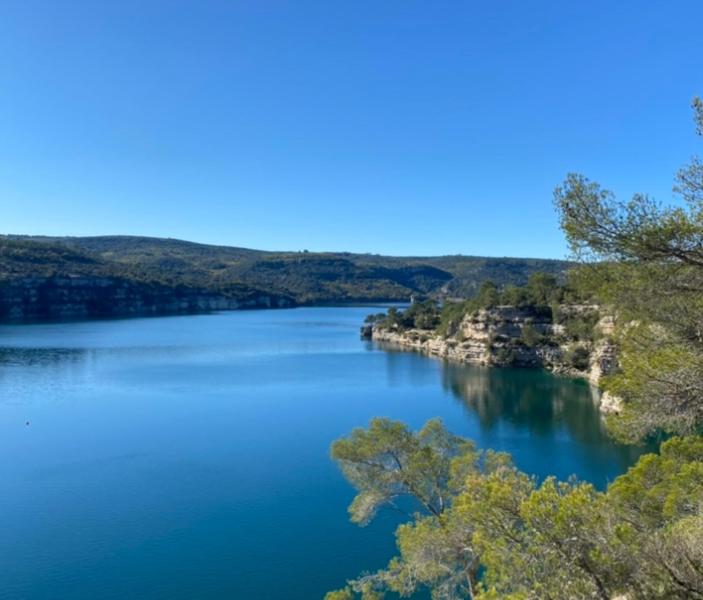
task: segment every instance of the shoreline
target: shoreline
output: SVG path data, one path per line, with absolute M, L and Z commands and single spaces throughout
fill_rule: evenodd
M 509 347 L 512 353 L 515 349 L 522 353 L 509 362 L 500 360 L 496 355 L 496 347 L 486 343 L 485 339 L 479 338 L 458 340 L 451 337 L 442 337 L 434 332 L 422 330 L 391 331 L 375 326 L 364 326 L 362 330 L 362 338 L 369 340 L 384 351 L 415 352 L 422 355 L 460 364 L 488 368 L 505 368 L 540 369 L 556 375 L 584 381 L 596 391 L 600 413 L 604 415 L 620 413 L 622 406 L 621 400 L 600 389 L 600 379 L 615 369 L 617 362 L 614 344 L 606 339 L 589 344 L 589 358 L 588 367 L 582 370 L 565 364 L 564 357 L 568 344 L 546 343 L 530 348 L 521 346 L 510 339 L 501 343 L 497 352 Z

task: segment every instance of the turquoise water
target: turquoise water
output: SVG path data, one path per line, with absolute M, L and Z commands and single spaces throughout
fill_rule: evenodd
M 449 364 L 408 352 L 387 352 L 359 339 L 358 328 L 369 307 L 239 312 L 195 316 L 0 327 L 0 599 L 233 598 L 311 600 L 363 570 L 381 567 L 392 554 L 396 517 L 386 513 L 366 529 L 349 524 L 345 509 L 354 494 L 328 457 L 330 442 L 376 415 L 390 416 L 418 427 L 427 419 L 439 415 L 453 431 L 474 438 L 480 446 L 511 451 L 520 467 L 538 475 L 574 473 L 601 486 L 621 473 L 635 458 L 634 450 L 614 445 L 605 436 L 587 384 L 532 370 L 483 369 Z

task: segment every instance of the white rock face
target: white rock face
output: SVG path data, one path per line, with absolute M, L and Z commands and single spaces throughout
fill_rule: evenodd
M 374 327 L 372 335 L 373 340 L 419 351 L 427 354 L 470 363 L 486 365 L 491 363 L 491 356 L 482 340 L 466 340 L 459 342 L 454 339 L 445 339 L 422 330 L 409 330 L 402 333 Z
M 608 415 L 613 414 L 617 415 L 621 413 L 623 408 L 623 403 L 621 398 L 613 395 L 606 391 L 601 394 L 600 401 L 600 409 L 602 413 Z
M 374 340 L 422 351 L 428 354 L 480 365 L 507 365 L 555 368 L 561 364 L 564 349 L 553 341 L 556 327 L 552 324 L 551 316 L 534 310 L 505 306 L 492 309 L 481 310 L 474 314 L 466 316 L 456 327 L 453 335 L 444 338 L 430 331 L 420 330 L 408 330 L 402 332 L 374 327 L 371 335 Z M 523 331 L 528 325 L 538 335 L 544 338 L 544 342 L 529 346 L 523 342 Z
M 603 339 L 595 345 L 590 357 L 591 366 L 589 372 L 589 380 L 596 385 L 600 382 L 601 378 L 614 372 L 617 367 L 617 351 L 613 342 L 608 339 Z
M 370 330 L 370 337 L 375 341 L 398 347 L 412 349 L 430 355 L 472 364 L 491 366 L 502 366 L 541 367 L 561 373 L 587 378 L 594 386 L 594 395 L 598 396 L 597 387 L 602 377 L 611 373 L 617 368 L 617 356 L 615 344 L 606 337 L 595 343 L 569 341 L 565 337 L 564 326 L 552 322 L 551 314 L 530 308 L 504 307 L 481 310 L 467 316 L 454 326 L 451 336 L 443 337 L 432 331 L 414 329 L 401 331 L 373 326 Z M 585 348 L 590 354 L 587 368 L 583 370 L 575 369 L 567 358 L 568 353 L 579 347 Z M 604 394 L 600 401 L 601 410 L 605 413 L 618 413 L 622 408 L 622 401 L 608 394 Z M 614 331 L 614 320 L 610 317 L 603 317 L 596 326 L 607 336 Z M 524 342 L 523 333 L 528 326 L 543 339 L 531 346 Z M 579 305 L 560 308 L 563 311 L 581 312 L 597 310 L 598 306 Z

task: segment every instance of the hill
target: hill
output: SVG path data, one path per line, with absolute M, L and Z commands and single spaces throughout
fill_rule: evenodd
M 176 278 L 160 277 L 139 266 L 115 262 L 71 245 L 45 239 L 41 241 L 0 237 L 0 321 L 153 315 L 192 313 L 214 310 L 292 306 L 296 303 L 290 297 L 260 290 L 252 286 L 240 283 L 200 285 Z
M 413 296 L 451 297 L 459 298 L 472 296 L 482 281 L 491 280 L 500 286 L 510 284 L 523 285 L 531 273 L 541 270 L 561 277 L 569 266 L 569 262 L 542 259 L 470 257 L 466 256 L 422 257 L 397 257 L 339 252 L 320 253 L 304 252 L 273 252 L 203 244 L 180 240 L 130 236 L 71 237 L 4 236 L 0 238 L 0 280 L 5 282 L 30 277 L 52 278 L 63 277 L 113 278 L 132 286 L 157 286 L 163 291 L 170 289 L 226 297 L 239 302 L 267 296 L 264 305 L 318 304 L 352 302 L 407 301 Z

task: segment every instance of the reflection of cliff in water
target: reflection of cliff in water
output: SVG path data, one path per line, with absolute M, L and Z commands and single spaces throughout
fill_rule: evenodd
M 560 431 L 566 431 L 574 440 L 591 447 L 616 447 L 624 460 L 629 463 L 645 450 L 650 451 L 654 448 L 633 447 L 616 444 L 608 434 L 598 408 L 598 391 L 586 381 L 557 376 L 541 369 L 509 369 L 469 366 L 444 361 L 441 375 L 443 387 L 452 393 L 469 411 L 477 416 L 482 428 L 491 429 L 505 422 L 519 429 L 524 429 L 536 436 L 558 436 Z
M 582 425 L 587 422 L 592 423 L 592 439 L 601 438 L 602 428 L 597 413 L 595 390 L 585 383 L 555 376 L 544 371 L 532 369 L 503 369 L 465 366 L 447 362 L 442 366 L 442 386 L 449 390 L 468 407 L 477 414 L 483 427 L 490 428 L 503 421 L 519 426 L 528 428 L 530 432 L 539 435 L 548 435 L 564 424 Z

